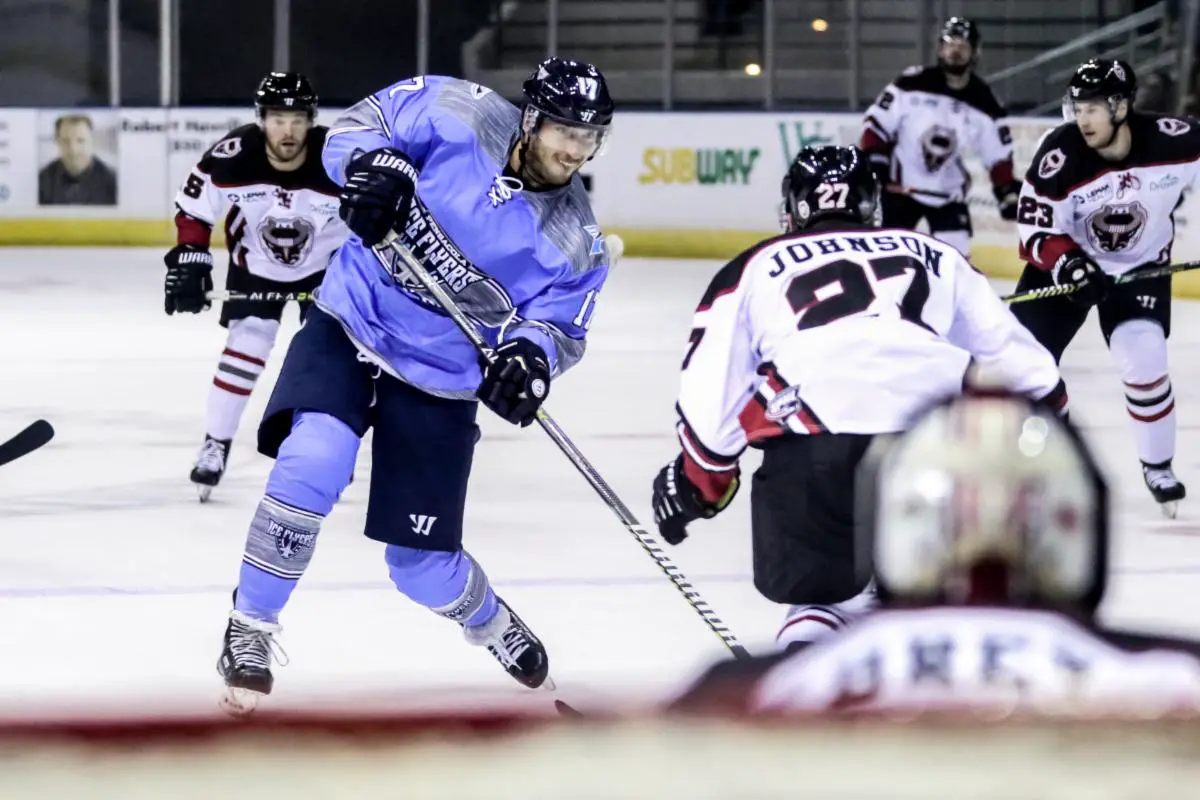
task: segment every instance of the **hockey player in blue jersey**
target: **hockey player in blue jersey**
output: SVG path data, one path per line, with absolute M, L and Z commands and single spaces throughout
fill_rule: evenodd
M 270 663 L 281 612 L 312 556 L 322 522 L 350 480 L 361 438 L 369 427 L 374 429 L 366 537 L 382 542 L 389 575 L 400 593 L 463 627 L 468 642 L 485 647 L 515 679 L 531 688 L 548 683 L 548 655 L 538 638 L 491 588 L 482 568 L 462 546 L 462 522 L 472 454 L 480 433 L 475 421 L 479 401 L 510 423 L 529 426 L 555 379 L 580 360 L 596 299 L 608 274 L 609 256 L 577 171 L 600 152 L 615 109 L 602 74 L 592 66 L 551 57 L 525 83 L 521 110 L 481 85 L 434 75 L 402 81 L 363 99 L 330 127 L 322 155 L 326 172 L 341 186 L 340 215 L 353 233 L 332 258 L 313 311 L 294 338 L 259 429 L 259 450 L 276 460 L 251 524 L 218 669 L 225 681 L 231 710 L 244 710 L 273 687 Z M 496 353 L 495 363 L 484 367 L 469 341 L 387 247 L 376 248 L 392 229 L 473 320 Z

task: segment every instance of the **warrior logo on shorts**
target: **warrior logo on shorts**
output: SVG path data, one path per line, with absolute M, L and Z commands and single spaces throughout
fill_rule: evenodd
M 925 168 L 932 173 L 940 169 L 957 152 L 957 135 L 954 129 L 934 124 L 921 138 L 921 144 Z
M 273 519 L 268 519 L 267 532 L 273 539 L 277 551 L 284 560 L 291 560 L 304 555 L 314 548 L 317 532 L 313 531 L 303 531 L 292 528 Z
M 302 262 L 312 249 L 315 231 L 312 223 L 303 217 L 292 217 L 280 218 L 268 215 L 260 223 L 258 231 L 265 248 L 275 260 L 287 266 L 294 266 Z
M 1118 252 L 1132 248 L 1138 241 L 1148 219 L 1148 212 L 1142 204 L 1136 201 L 1131 203 L 1106 204 L 1089 217 L 1087 223 L 1087 231 L 1094 246 L 1099 250 L 1105 252 Z

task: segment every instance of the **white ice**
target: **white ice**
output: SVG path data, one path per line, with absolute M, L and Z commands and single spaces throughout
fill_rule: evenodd
M 58 429 L 50 446 L 0 470 L 0 709 L 153 703 L 210 709 L 220 689 L 214 666 L 246 531 L 271 463 L 254 450 L 254 430 L 296 322 L 294 307 L 237 435 L 228 474 L 208 505 L 200 505 L 186 476 L 204 433 L 205 400 L 224 337 L 215 312 L 169 317 L 162 312 L 162 252 L 148 249 L 12 249 L 0 253 L 0 439 L 42 416 Z M 553 673 L 563 693 L 654 693 L 683 683 L 726 651 L 601 501 L 537 427 L 518 430 L 481 413 L 484 438 L 477 451 L 467 510 L 465 544 L 485 567 L 496 588 L 540 635 L 550 650 Z M 458 628 L 399 596 L 388 581 L 381 545 L 361 537 L 371 452 L 364 444 L 355 482 L 323 528 L 312 565 L 282 617 L 289 666 L 278 669 L 274 705 L 283 708 L 319 694 L 381 690 L 426 692 L 436 686 L 518 691 L 489 655 L 463 643 Z M 642 521 L 650 523 L 649 487 L 656 470 L 677 452 L 672 426 L 677 373 L 692 309 L 717 265 L 712 262 L 624 260 L 599 302 L 587 358 L 555 386 L 546 407 Z M 1142 484 L 1121 390 L 1093 317 L 1064 360 L 1075 418 L 1089 433 L 1115 489 L 1114 576 L 1103 612 L 1109 622 L 1200 634 L 1200 504 L 1184 501 L 1178 521 L 1165 521 Z M 668 553 L 740 638 L 755 652 L 769 650 L 782 610 L 757 596 L 750 579 L 748 491 L 720 519 L 693 525 L 691 538 Z M 1195 303 L 1176 301 L 1171 351 L 1179 420 L 1178 474 L 1200 491 L 1200 384 L 1196 372 L 1200 317 Z

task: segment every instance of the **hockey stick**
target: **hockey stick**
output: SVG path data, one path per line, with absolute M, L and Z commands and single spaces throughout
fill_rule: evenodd
M 316 298 L 312 292 L 255 292 L 245 293 L 222 290 L 209 292 L 205 295 L 206 299 L 212 301 L 273 302 L 311 302 Z
M 0 466 L 20 458 L 36 450 L 51 441 L 55 432 L 50 423 L 43 419 L 39 419 L 28 426 L 9 440 L 0 444 Z
M 1200 269 L 1200 261 L 1183 262 L 1183 263 L 1130 272 L 1117 276 L 1114 280 L 1114 285 L 1121 285 L 1142 280 L 1166 276 L 1181 272 Z M 1069 284 L 1052 286 L 1021 293 L 1016 293 L 1003 296 L 999 299 L 1007 303 L 1016 303 L 1068 295 L 1072 294 L 1077 291 L 1077 287 Z
M 962 202 L 963 198 L 956 194 L 946 193 L 933 190 L 927 190 L 916 188 L 908 187 L 898 184 L 889 184 L 885 189 L 890 193 L 909 196 L 914 195 L 921 195 L 944 200 Z
M 537 419 L 541 427 L 584 477 L 644 550 L 654 561 L 713 632 L 717 635 L 736 658 L 745 659 L 751 656 L 725 624 L 713 611 L 675 564 L 663 551 L 661 546 L 638 521 L 603 478 L 567 436 L 543 407 L 537 410 Z M 488 363 L 494 362 L 495 354 L 472 323 L 440 284 L 436 282 L 403 244 L 393 230 L 378 247 L 391 249 L 404 263 L 407 269 L 440 305 Z

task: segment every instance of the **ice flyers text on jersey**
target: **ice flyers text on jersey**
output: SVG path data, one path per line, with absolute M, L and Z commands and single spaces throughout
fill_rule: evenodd
M 519 110 L 501 96 L 468 81 L 438 76 L 424 76 L 394 84 L 356 104 L 332 127 L 322 156 L 327 171 L 338 182 L 345 181 L 344 168 L 355 156 L 390 146 L 404 152 L 422 174 L 401 238 L 473 320 L 491 345 L 516 337 L 527 337 L 546 351 L 553 374 L 564 372 L 582 357 L 591 312 L 608 272 L 609 258 L 580 177 L 576 175 L 565 186 L 545 191 L 526 191 L 521 179 L 506 173 L 506 163 L 521 122 Z M 430 394 L 443 397 L 472 398 L 482 376 L 474 347 L 406 272 L 397 256 L 368 249 L 353 235 L 334 258 L 318 296 L 318 305 L 340 321 L 359 349 L 389 373 Z

